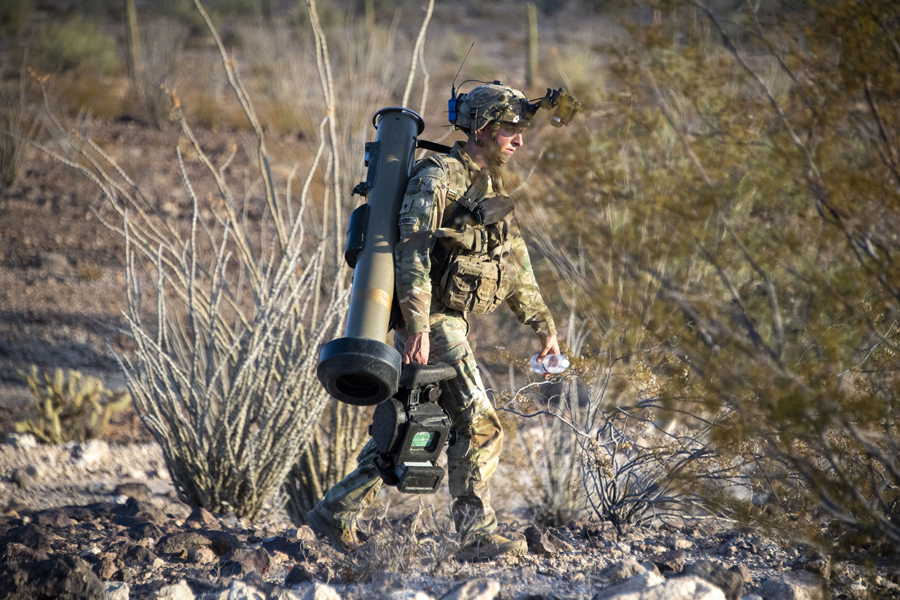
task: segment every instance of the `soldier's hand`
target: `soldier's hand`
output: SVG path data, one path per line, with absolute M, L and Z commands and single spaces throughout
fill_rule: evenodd
M 427 364 L 430 350 L 429 332 L 418 332 L 410 335 L 405 344 L 402 357 L 403 364 L 417 363 L 422 364 Z
M 561 352 L 556 335 L 551 335 L 541 339 L 542 348 L 537 358 L 537 362 L 543 362 L 544 357 L 553 354 L 560 354 Z M 544 374 L 545 379 L 549 377 L 549 374 Z
M 551 354 L 560 354 L 560 347 L 556 335 L 552 335 L 541 339 L 542 347 L 537 359 L 538 362 L 542 362 L 544 357 Z

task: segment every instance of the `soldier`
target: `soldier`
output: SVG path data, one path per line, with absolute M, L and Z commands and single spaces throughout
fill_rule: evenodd
M 494 81 L 459 97 L 455 126 L 466 133 L 467 141 L 455 143 L 449 155 L 437 154 L 419 162 L 409 182 L 399 217 L 400 239 L 395 249 L 396 292 L 404 323 L 395 328 L 395 347 L 402 350 L 403 363 L 446 363 L 454 367 L 458 376 L 441 384 L 440 404 L 452 420 L 458 441 L 447 449 L 449 488 L 453 499 L 452 512 L 457 531 L 476 548 L 481 556 L 520 555 L 527 553 L 526 541 L 497 535 L 497 519 L 491 506 L 488 481 L 498 465 L 503 438 L 501 424 L 487 396 L 467 336 L 469 328 L 466 313 L 489 313 L 505 300 L 521 322 L 530 325 L 541 341 L 540 357 L 560 352 L 554 322 L 538 289 L 524 240 L 519 231 L 511 201 L 504 194 L 502 167 L 523 143 L 523 132 L 529 121 L 528 101 L 522 93 Z M 374 463 L 376 449 L 371 439 L 358 457 L 359 467 L 332 488 L 307 517 L 311 525 L 338 547 L 349 549 L 358 544 L 355 519 L 374 499 L 383 484 Z

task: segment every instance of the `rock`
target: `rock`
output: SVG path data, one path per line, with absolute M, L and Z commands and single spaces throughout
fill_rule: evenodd
M 21 512 L 30 508 L 28 505 L 13 499 L 7 505 L 4 509 L 4 514 L 10 516 L 18 518 Z
M 220 529 L 221 526 L 217 518 L 207 510 L 201 507 L 195 507 L 189 516 L 185 521 L 186 524 L 190 523 L 194 524 L 198 524 L 207 529 Z
M 296 530 L 294 537 L 297 539 L 305 541 L 314 542 L 316 537 L 314 532 L 310 526 L 304 525 Z
M 305 583 L 315 582 L 315 574 L 307 564 L 300 563 L 293 566 L 287 575 L 284 584 L 286 586 L 293 586 Z
M 290 539 L 283 537 L 278 536 L 269 538 L 262 543 L 262 547 L 272 555 L 276 552 L 280 552 L 298 562 L 310 562 L 314 563 L 323 559 L 325 555 L 320 545 L 315 540 L 311 541 Z
M 728 569 L 722 565 L 711 561 L 698 561 L 690 565 L 685 569 L 684 573 L 689 576 L 696 576 L 712 584 L 721 589 L 727 600 L 740 600 L 743 594 L 744 582 L 741 575 Z
M 546 533 L 536 527 L 532 526 L 526 529 L 524 533 L 528 546 L 529 552 L 540 555 L 548 555 L 555 554 L 557 551 Z
M 130 594 L 130 588 L 129 584 L 121 582 L 108 582 L 104 584 L 105 600 L 129 600 Z
M 59 509 L 52 509 L 40 511 L 32 515 L 32 520 L 35 525 L 47 528 L 62 528 L 72 526 L 73 522 L 69 512 L 64 508 Z
M 570 544 L 564 540 L 555 535 L 552 532 L 548 531 L 544 533 L 546 533 L 551 543 L 556 549 L 559 552 L 574 552 L 575 548 Z
M 603 600 L 617 596 L 624 595 L 641 591 L 647 588 L 662 584 L 664 580 L 660 575 L 650 572 L 643 572 L 645 573 L 631 577 L 609 587 L 594 595 L 593 600 Z
M 724 595 L 720 589 L 708 582 L 695 576 L 685 576 L 652 585 L 609 593 L 620 586 L 614 586 L 594 596 L 594 600 L 604 599 L 615 600 L 724 600 Z
M 0 547 L 9 543 L 19 544 L 26 547 L 39 552 L 51 553 L 53 538 L 49 535 L 40 527 L 33 524 L 27 524 L 13 528 L 6 532 L 0 539 Z
M 28 473 L 26 469 L 19 469 L 15 469 L 10 479 L 21 489 L 26 491 L 32 487 L 34 483 L 33 477 Z
M 72 448 L 72 455 L 76 460 L 76 466 L 80 468 L 92 467 L 109 456 L 109 446 L 107 442 L 100 440 L 90 440 L 86 442 L 75 444 Z
M 145 483 L 133 482 L 119 484 L 115 489 L 113 493 L 116 496 L 123 495 L 139 501 L 148 501 L 150 498 L 149 488 Z
M 202 548 L 193 549 L 188 552 L 187 561 L 193 564 L 207 564 L 215 561 L 217 557 L 211 548 L 204 547 Z
M 256 587 L 240 580 L 233 580 L 230 584 L 227 590 L 217 596 L 223 600 L 266 600 L 269 595 Z
M 98 563 L 101 551 L 97 546 L 93 546 L 78 554 L 78 556 L 87 562 L 91 564 Z
M 686 562 L 686 553 L 682 550 L 671 550 L 649 557 L 649 560 L 657 566 L 661 572 L 665 572 L 669 571 L 678 573 L 682 571 Z
M 730 570 L 738 574 L 741 578 L 744 583 L 752 583 L 752 576 L 751 572 L 747 566 L 738 564 L 731 567 L 730 566 Z
M 695 545 L 690 541 L 683 537 L 679 536 L 673 536 L 666 539 L 665 544 L 668 548 L 679 550 L 686 550 L 691 548 Z
M 340 596 L 334 588 L 326 584 L 316 583 L 309 588 L 303 596 L 303 600 L 341 600 Z
M 643 573 L 647 570 L 633 558 L 629 557 L 621 561 L 619 561 L 601 570 L 596 577 L 599 582 L 604 584 L 608 584 L 635 576 Z
M 473 579 L 462 584 L 453 589 L 439 599 L 442 600 L 492 600 L 499 596 L 501 587 L 500 583 L 494 580 L 480 579 Z
M 182 580 L 177 583 L 178 584 L 163 586 L 156 593 L 155 598 L 159 600 L 195 600 L 195 595 L 186 581 Z
M 38 443 L 34 435 L 27 433 L 7 433 L 4 443 L 18 449 L 28 450 L 36 447 Z
M 156 546 L 155 552 L 160 555 L 174 555 L 185 559 L 189 550 L 208 547 L 219 557 L 239 548 L 241 544 L 237 537 L 229 533 L 218 531 L 207 531 L 199 530 L 195 531 L 172 534 L 163 537 Z
M 44 552 L 32 549 L 19 543 L 0 543 L 0 562 L 16 563 L 17 562 L 35 562 L 48 559 L 48 555 Z
M 110 556 L 105 556 L 98 561 L 93 567 L 93 570 L 101 580 L 107 581 L 108 580 L 112 580 L 114 575 L 120 568 L 115 559 Z
M 152 564 L 160 558 L 146 547 L 138 545 L 131 545 L 122 557 L 124 564 L 131 566 L 146 564 Z
M 242 577 L 254 572 L 264 574 L 269 570 L 270 562 L 269 556 L 267 552 L 261 548 L 254 549 L 237 549 L 223 556 L 222 559 L 223 565 L 221 571 L 221 575 L 225 577 Z
M 795 568 L 800 568 L 820 576 L 825 579 L 831 578 L 832 562 L 831 557 L 817 552 L 814 552 L 804 560 L 795 561 Z
M 128 583 L 132 583 L 134 579 L 134 574 L 132 569 L 126 567 L 119 570 L 114 573 L 111 579 L 114 581 L 119 581 Z
M 434 600 L 433 597 L 421 591 L 405 590 L 400 591 L 395 591 L 389 596 L 390 600 Z
M 9 563 L 0 567 L 0 597 L 31 598 L 65 598 L 69 600 L 104 600 L 105 595 L 103 586 L 99 579 L 90 569 L 87 563 L 75 556 L 65 556 L 52 558 L 34 563 L 22 564 Z
M 827 596 L 827 590 L 822 579 L 814 574 L 804 571 L 792 571 L 775 578 L 766 579 L 760 584 L 759 594 L 767 600 L 825 600 Z
M 643 567 L 644 571 L 653 573 L 657 575 L 661 575 L 661 574 L 657 566 L 653 562 L 649 561 L 645 561 L 641 563 L 641 567 Z

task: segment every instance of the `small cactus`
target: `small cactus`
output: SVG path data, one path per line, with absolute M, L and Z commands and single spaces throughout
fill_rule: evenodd
M 46 372 L 42 373 L 33 365 L 29 373 L 18 371 L 38 401 L 36 408 L 38 414 L 35 419 L 22 419 L 16 422 L 16 432 L 30 433 L 43 443 L 60 444 L 72 441 L 84 441 L 101 437 L 112 415 L 125 409 L 132 402 L 128 392 L 114 392 L 105 388 L 100 380 L 73 370 L 64 373 L 62 369 L 57 369 L 52 376 Z

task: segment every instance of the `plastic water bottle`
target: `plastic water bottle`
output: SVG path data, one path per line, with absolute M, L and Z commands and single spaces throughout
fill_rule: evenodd
M 559 374 L 565 371 L 570 365 L 569 361 L 562 354 L 550 354 L 544 357 L 541 363 L 537 361 L 539 355 L 535 354 L 530 361 L 530 366 L 532 371 L 538 374 Z

